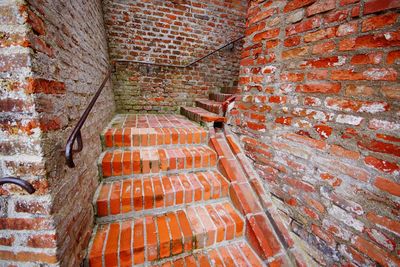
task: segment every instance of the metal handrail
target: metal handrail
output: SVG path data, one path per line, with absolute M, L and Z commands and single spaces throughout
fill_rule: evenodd
M 231 45 L 244 38 L 246 36 L 239 36 L 241 37 L 235 39 L 205 55 L 185 65 L 166 64 L 160 63 L 142 61 L 132 60 L 125 60 L 119 59 L 113 61 L 115 62 L 119 62 L 134 63 L 151 65 L 160 66 L 171 67 L 182 68 L 186 68 L 191 66 L 208 57 Z
M 109 79 L 110 79 L 112 71 L 109 69 L 102 83 L 86 109 L 79 120 L 68 139 L 65 150 L 65 154 L 67 166 L 71 168 L 75 167 L 75 164 L 73 160 L 73 154 L 76 152 L 81 152 L 83 148 L 83 143 L 82 139 L 81 130 L 89 114 L 97 100 L 99 96 L 106 84 Z M 76 139 L 78 145 L 78 149 L 72 149 Z
M 4 178 L 0 178 L 0 186 L 4 184 L 14 184 L 19 186 L 29 193 L 29 194 L 33 194 L 36 191 L 32 185 L 28 182 L 19 178 L 13 177 L 2 177 Z
M 79 120 L 77 124 L 70 135 L 66 144 L 65 151 L 66 163 L 68 167 L 73 168 L 76 166 L 73 160 L 73 154 L 76 152 L 81 152 L 83 148 L 83 144 L 81 130 L 89 114 L 108 80 L 110 79 L 112 71 L 113 70 L 109 69 L 101 85 L 94 96 L 91 101 Z M 246 36 L 242 36 L 222 46 L 202 57 L 186 65 L 174 65 L 162 64 L 147 62 L 136 61 L 122 60 L 114 60 L 114 62 L 131 62 L 148 64 L 152 65 L 176 67 L 181 68 L 187 68 L 212 55 L 234 43 L 244 38 Z M 77 149 L 72 149 L 76 140 L 78 145 Z

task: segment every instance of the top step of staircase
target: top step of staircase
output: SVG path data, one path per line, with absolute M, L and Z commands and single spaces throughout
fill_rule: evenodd
M 219 115 L 208 111 L 202 108 L 196 107 L 181 107 L 181 113 L 191 120 L 200 123 L 205 123 L 224 122 L 226 121 L 225 117 Z
M 228 87 L 224 88 L 221 88 L 220 92 L 226 94 L 237 94 L 238 92 L 238 91 L 237 87 Z
M 227 99 L 233 95 L 234 94 L 224 93 L 210 93 L 209 95 L 209 99 L 215 101 L 219 102 L 223 102 L 227 100 Z

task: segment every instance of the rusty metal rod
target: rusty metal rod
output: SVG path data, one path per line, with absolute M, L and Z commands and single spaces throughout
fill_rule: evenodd
M 35 191 L 34 187 L 28 182 L 19 178 L 13 177 L 2 177 L 4 178 L 0 178 L 0 186 L 4 184 L 13 184 L 17 185 L 22 188 L 30 194 L 33 194 Z

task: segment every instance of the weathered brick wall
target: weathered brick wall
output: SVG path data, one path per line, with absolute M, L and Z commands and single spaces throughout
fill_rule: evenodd
M 31 180 L 35 180 L 34 185 L 38 190 L 32 197 L 14 193 L 14 187 L 8 187 L 1 193 L 6 196 L 10 188 L 12 195 L 1 199 L 8 204 L 8 208 L 2 208 L 2 219 L 0 233 L 0 259 L 9 262 L 23 262 L 55 264 L 65 266 L 79 266 L 90 236 L 93 219 L 93 213 L 91 203 L 98 179 L 96 162 L 101 149 L 99 134 L 113 114 L 114 104 L 111 86 L 107 85 L 82 130 L 84 146 L 84 150 L 75 157 L 76 169 L 66 167 L 62 150 L 70 133 L 103 79 L 108 66 L 108 56 L 101 1 L 86 1 L 80 0 L 66 1 L 42 0 L 29 2 L 25 6 L 23 1 L 0 1 L 1 19 L 0 55 L 10 63 L 4 66 L 0 64 L 2 78 L 1 91 L 2 124 L 1 153 L 2 175 L 16 175 Z
M 246 0 L 229 1 L 225 0 L 211 1 L 161 0 L 143 1 L 105 0 L 104 5 L 105 20 L 109 43 L 110 53 L 112 60 L 130 60 L 178 65 L 185 65 L 227 43 L 243 35 L 246 6 Z M 113 79 L 116 105 L 119 112 L 175 112 L 183 105 L 193 105 L 195 97 L 206 96 L 209 90 L 233 90 L 237 88 L 237 79 L 239 71 L 239 52 L 241 45 L 238 41 L 233 51 L 226 49 L 187 69 L 182 69 L 174 67 L 162 67 L 136 63 L 118 64 L 117 73 Z
M 51 206 L 48 182 L 46 178 L 45 164 L 42 152 L 41 139 L 42 132 L 46 125 L 37 114 L 35 101 L 36 93 L 33 86 L 32 74 L 31 37 L 30 25 L 37 29 L 41 28 L 35 21 L 36 16 L 20 1 L 0 1 L 0 124 L 0 177 L 13 176 L 20 177 L 31 182 L 37 191 L 33 196 L 29 196 L 17 186 L 5 185 L 0 188 L 0 264 L 5 266 L 12 262 L 26 261 L 48 263 L 57 263 L 55 248 L 55 230 L 54 221 L 51 215 Z
M 247 24 L 246 39 L 242 56 L 240 78 L 241 99 L 237 103 L 230 119 L 234 129 L 241 137 L 242 143 L 269 190 L 298 243 L 307 245 L 307 253 L 319 264 L 350 263 L 358 265 L 369 265 L 396 266 L 400 265 L 399 251 L 400 247 L 400 166 L 399 80 L 400 60 L 399 1 L 381 0 L 321 0 L 257 1 L 250 1 Z

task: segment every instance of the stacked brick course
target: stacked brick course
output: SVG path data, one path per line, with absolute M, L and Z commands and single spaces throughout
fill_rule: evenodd
M 38 33 L 43 33 L 43 24 L 30 9 L 23 5 L 21 1 L 0 1 L 0 111 L 0 177 L 15 176 L 30 182 L 36 190 L 34 197 L 27 195 L 21 188 L 11 185 L 4 185 L 1 189 L 0 207 L 1 211 L 0 226 L 0 265 L 15 262 L 39 262 L 51 264 L 57 262 L 56 253 L 56 233 L 54 221 L 51 215 L 51 207 L 48 182 L 46 178 L 45 164 L 41 142 L 41 134 L 49 126 L 38 115 L 37 111 L 36 94 L 48 92 L 55 88 L 62 90 L 63 84 L 42 84 L 38 87 L 38 81 L 32 80 L 32 62 L 31 49 L 33 45 L 33 37 L 30 27 Z
M 322 265 L 343 264 L 395 266 L 400 264 L 399 253 L 400 228 L 399 219 L 400 174 L 399 157 L 399 96 L 399 2 L 387 0 L 326 0 L 259 1 L 253 0 L 249 4 L 245 44 L 242 56 L 240 78 L 240 98 L 231 114 L 230 120 L 236 132 L 241 135 L 241 142 L 270 191 L 297 244 L 308 247 L 307 251 L 313 260 Z
M 0 38 L 1 120 L 1 142 L 0 171 L 1 177 L 6 175 L 17 176 L 32 182 L 37 191 L 33 196 L 27 196 L 15 186 L 2 186 L 0 237 L 0 260 L 12 264 L 59 264 L 66 266 L 78 266 L 82 259 L 82 253 L 88 243 L 92 228 L 93 210 L 91 203 L 97 183 L 97 171 L 96 160 L 101 150 L 99 135 L 100 131 L 109 120 L 114 108 L 112 93 L 109 84 L 105 89 L 82 131 L 85 149 L 75 158 L 78 164 L 74 170 L 66 168 L 62 150 L 70 132 L 103 79 L 108 66 L 107 45 L 102 17 L 101 1 L 26 1 L 8 1 L 0 1 Z
M 243 35 L 246 6 L 246 1 L 242 0 L 229 1 L 225 0 L 211 1 L 163 1 L 159 0 L 151 1 L 130 1 L 109 0 L 104 2 L 104 11 L 110 50 L 111 60 L 131 60 L 178 65 L 185 65 L 205 55 L 223 45 Z M 180 106 L 193 105 L 196 97 L 207 95 L 209 91 L 222 90 L 236 90 L 238 79 L 241 43 L 237 42 L 233 50 L 228 48 L 210 57 L 195 65 L 184 69 L 175 67 L 152 66 L 138 63 L 117 63 L 117 71 L 113 83 L 118 112 L 131 112 L 166 113 L 177 112 Z

